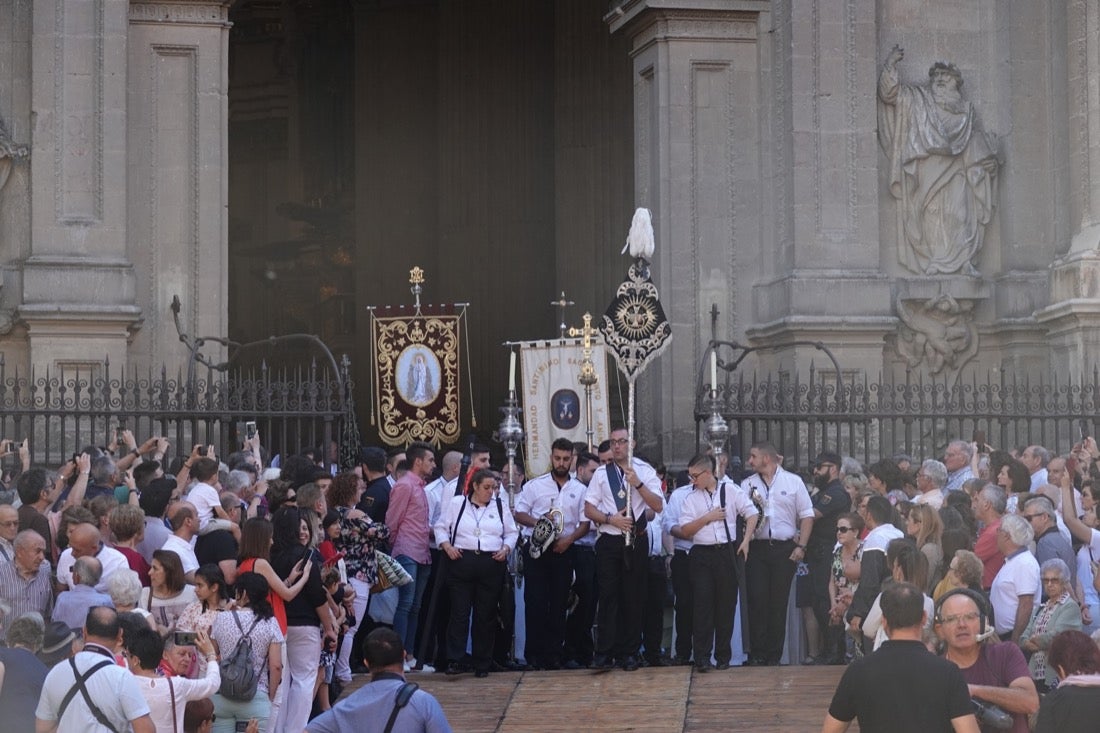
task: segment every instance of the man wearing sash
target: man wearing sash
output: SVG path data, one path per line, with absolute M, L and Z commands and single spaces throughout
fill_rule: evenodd
M 664 503 L 659 477 L 649 464 L 637 458 L 630 459 L 632 449 L 627 429 L 619 428 L 611 432 L 612 462 L 597 469 L 589 485 L 585 500 L 585 516 L 597 525 L 599 534 L 596 544 L 596 559 L 599 599 L 597 615 L 598 633 L 593 668 L 610 668 L 616 660 L 627 672 L 638 669 L 648 565 L 648 543 L 646 539 L 647 511 L 652 515 L 661 511 Z M 634 542 L 628 547 L 625 541 L 627 533 L 634 533 Z
M 758 522 L 759 511 L 740 488 L 724 477 L 720 480 L 716 477 L 714 457 L 700 453 L 688 465 L 688 474 L 694 488 L 684 499 L 677 529 L 682 536 L 693 541 L 688 557 L 693 604 L 693 653 L 696 671 L 709 672 L 712 648 L 718 670 L 729 669 L 732 653 L 731 644 L 738 587 L 735 554 L 748 555 L 751 538 Z M 735 547 L 736 523 L 738 514 L 746 519 L 745 536 L 739 547 Z

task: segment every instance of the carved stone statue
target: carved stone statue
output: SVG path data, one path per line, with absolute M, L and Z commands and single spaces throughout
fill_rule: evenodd
M 903 49 L 894 46 L 879 77 L 879 139 L 889 159 L 889 189 L 898 206 L 898 261 L 911 272 L 926 275 L 949 274 L 979 275 L 973 263 L 982 246 L 985 229 L 992 217 L 996 195 L 995 179 L 998 166 L 994 141 L 982 130 L 972 105 L 961 96 L 962 76 L 955 65 L 938 62 L 929 69 L 930 84 L 914 86 L 900 84 L 896 65 L 904 56 Z
M 2 118 L 0 118 L 0 191 L 2 191 L 10 175 L 14 163 L 27 157 L 29 152 L 26 146 L 17 145 L 12 141 Z
M 949 295 L 944 294 L 926 301 L 897 299 L 896 306 L 899 319 L 897 350 L 911 368 L 925 362 L 931 374 L 937 375 L 945 371 L 956 374 L 978 351 L 978 335 L 972 320 L 974 302 L 966 300 L 959 301 Z

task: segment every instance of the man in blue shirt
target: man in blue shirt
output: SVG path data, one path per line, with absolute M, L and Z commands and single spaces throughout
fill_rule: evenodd
M 401 694 L 406 685 L 403 670 L 405 654 L 403 641 L 394 630 L 383 627 L 369 633 L 363 645 L 364 660 L 370 671 L 371 681 L 329 710 L 308 723 L 305 733 L 339 733 L 343 731 L 356 730 L 372 733 L 384 731 L 390 718 L 394 716 L 392 733 L 451 733 L 451 728 L 439 703 L 430 693 L 417 689 L 408 697 Z M 408 701 L 402 707 L 398 698 Z

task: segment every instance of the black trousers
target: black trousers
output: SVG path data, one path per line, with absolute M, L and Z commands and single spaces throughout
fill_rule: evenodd
M 664 653 L 662 646 L 664 626 L 664 611 L 668 580 L 666 570 L 665 558 L 661 556 L 648 556 L 648 572 L 646 598 L 643 616 L 643 633 L 644 657 L 652 663 L 662 657 Z
M 626 548 L 623 535 L 600 534 L 596 544 L 596 561 L 599 602 L 597 613 L 597 638 L 595 648 L 596 654 L 619 658 L 637 654 L 641 643 L 644 604 L 648 572 L 648 542 L 645 536 L 636 539 L 632 548 Z M 624 562 L 629 552 L 630 563 Z
M 559 665 L 562 660 L 562 651 L 565 637 L 566 607 L 573 570 L 575 553 L 572 546 L 559 555 L 550 548 L 537 559 L 525 558 L 525 578 L 524 593 L 526 632 L 525 658 L 528 665 Z
M 675 601 L 675 640 L 674 644 L 675 656 L 681 660 L 687 660 L 691 658 L 693 641 L 693 602 L 692 583 L 689 565 L 689 555 L 688 551 L 676 549 L 671 561 L 671 578 Z
M 429 624 L 430 601 L 438 583 L 443 583 L 441 570 L 443 553 L 437 549 L 430 549 L 431 567 L 429 578 L 419 612 L 417 639 L 415 649 L 418 658 L 441 669 L 447 660 L 446 649 L 447 627 L 449 619 L 449 593 L 445 587 L 439 590 L 434 618 Z M 423 636 L 426 632 L 431 635 L 426 646 Z
M 695 545 L 689 553 L 689 563 L 694 605 L 693 629 L 693 651 L 696 664 L 708 664 L 713 650 L 717 664 L 729 664 L 732 655 L 731 646 L 738 587 L 735 560 L 735 547 L 732 542 L 718 545 Z
M 747 567 L 748 604 L 750 643 L 750 656 L 754 661 L 777 665 L 781 658 L 785 641 L 787 609 L 791 584 L 797 565 L 788 558 L 797 544 L 792 540 L 782 541 L 752 540 L 750 546 Z
M 494 560 L 491 553 L 463 550 L 460 559 L 448 562 L 447 582 L 451 604 L 451 611 L 448 625 L 447 642 L 448 659 L 452 662 L 459 662 L 464 658 L 471 611 L 473 615 L 472 632 L 472 658 L 475 669 L 488 669 L 493 649 L 497 606 L 506 569 L 506 563 Z
M 577 601 L 572 613 L 567 617 L 564 657 L 586 666 L 591 662 L 594 649 L 592 629 L 595 618 L 597 602 L 596 563 L 594 547 L 574 545 L 574 578 L 572 589 Z

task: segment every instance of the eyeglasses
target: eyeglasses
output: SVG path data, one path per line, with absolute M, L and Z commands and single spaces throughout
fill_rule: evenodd
M 1033 520 L 1037 517 L 1042 516 L 1039 514 L 1023 514 L 1025 515 L 1020 515 L 1024 518 L 1029 522 Z
M 1043 584 L 1062 583 L 1065 581 L 1060 577 L 1048 577 L 1041 579 Z
M 688 472 L 688 476 L 691 481 L 695 481 L 709 473 L 709 470 L 704 470 L 696 473 Z
M 976 621 L 980 618 L 980 613 L 975 611 L 943 617 L 942 616 L 940 623 L 944 625 L 958 625 L 959 623 L 966 622 L 968 623 Z
M 610 441 L 611 445 L 625 445 L 630 441 L 626 438 L 619 438 L 617 439 L 611 439 Z
M 6 521 L 0 522 L 0 526 L 11 527 L 18 526 L 19 522 L 18 520 L 14 520 L 10 521 Z
M 839 533 L 846 533 L 851 531 L 855 531 L 853 527 L 847 527 L 837 526 L 836 530 L 838 534 Z

